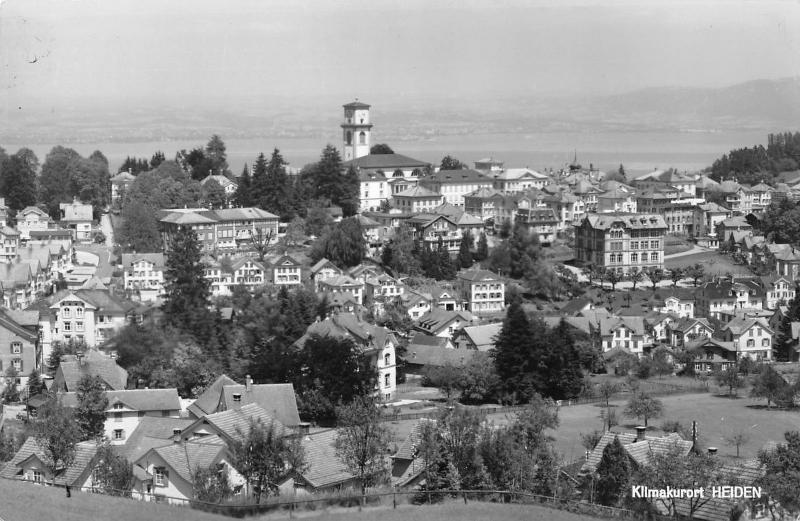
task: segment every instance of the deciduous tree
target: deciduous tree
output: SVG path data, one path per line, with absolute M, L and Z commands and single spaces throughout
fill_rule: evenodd
M 101 439 L 104 435 L 106 416 L 106 411 L 109 406 L 109 401 L 105 391 L 105 384 L 101 376 L 83 375 L 79 381 L 76 392 L 77 404 L 75 411 L 75 420 L 83 434 L 83 439 Z
M 649 419 L 657 418 L 663 414 L 663 405 L 661 401 L 650 396 L 644 392 L 640 392 L 631 397 L 624 411 L 625 416 L 644 420 L 644 426 L 647 427 Z
M 72 410 L 63 406 L 56 398 L 52 398 L 38 409 L 37 417 L 33 424 L 33 431 L 36 444 L 42 452 L 44 458 L 44 462 L 54 479 L 59 469 L 70 467 L 74 460 L 77 443 L 81 440 L 82 432 L 75 420 Z

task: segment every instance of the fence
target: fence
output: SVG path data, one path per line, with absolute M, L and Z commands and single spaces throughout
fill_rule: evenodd
M 438 490 L 434 491 L 414 490 L 371 491 L 363 496 L 352 490 L 348 490 L 320 496 L 312 495 L 291 500 L 283 500 L 279 497 L 271 497 L 258 504 L 230 504 L 213 503 L 190 499 L 135 492 L 133 498 L 130 492 L 92 488 L 74 489 L 82 492 L 115 496 L 123 500 L 140 500 L 182 506 L 210 512 L 236 518 L 266 514 L 284 513 L 290 519 L 294 517 L 295 513 L 319 510 L 330 507 L 349 508 L 374 507 L 395 508 L 403 504 L 423 505 L 436 503 L 462 501 L 466 505 L 470 501 L 511 504 L 538 505 L 589 516 L 613 519 L 641 519 L 641 513 L 630 510 L 604 506 L 579 500 L 534 494 L 520 491 L 496 490 Z M 650 514 L 648 518 L 657 521 L 667 521 L 668 517 Z M 47 486 L 65 487 L 59 484 L 52 485 Z

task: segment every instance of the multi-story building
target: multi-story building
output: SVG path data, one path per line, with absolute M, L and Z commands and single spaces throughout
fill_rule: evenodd
M 638 189 L 648 189 L 675 188 L 687 196 L 692 197 L 696 197 L 696 181 L 693 176 L 681 174 L 671 169 L 667 171 L 662 171 L 658 170 L 638 176 L 631 183 Z
M 575 248 L 577 261 L 585 265 L 592 265 L 602 268 L 611 268 L 625 274 L 651 267 L 663 268 L 664 254 L 664 237 L 667 227 L 660 215 L 644 214 L 608 213 L 608 214 L 588 214 L 575 229 Z
M 600 330 L 601 342 L 603 353 L 615 349 L 623 349 L 638 356 L 642 355 L 644 351 L 646 335 L 643 316 L 611 316 L 600 320 Z
M 457 252 L 460 247 L 462 233 L 456 222 L 444 215 L 426 214 L 419 214 L 408 219 L 407 222 L 412 232 L 413 236 L 418 248 L 427 248 L 433 251 L 437 251 L 439 241 L 441 240 L 444 248 L 451 252 Z
M 713 236 L 717 236 L 717 225 L 725 221 L 731 217 L 731 212 L 726 208 L 716 203 L 706 203 L 695 205 L 693 212 L 693 229 L 694 235 L 698 237 Z
M 389 202 L 391 195 L 391 190 L 384 171 L 374 171 L 364 170 L 358 172 L 359 182 L 360 187 L 359 190 L 360 195 L 359 200 L 359 212 L 370 211 L 379 211 L 384 204 Z
M 498 173 L 494 172 L 488 173 L 493 179 L 493 187 L 501 192 L 516 193 L 524 191 L 532 188 L 541 189 L 551 180 L 545 175 L 527 168 L 512 168 L 503 170 Z
M 463 207 L 465 202 L 463 197 L 482 188 L 491 188 L 493 185 L 493 179 L 476 170 L 466 169 L 458 170 L 443 170 L 424 176 L 419 179 L 419 185 L 443 196 L 446 202 L 459 207 Z
M 19 313 L 0 310 L 0 374 L 7 375 L 13 370 L 17 374 L 14 378 L 14 385 L 21 389 L 27 385 L 27 379 L 30 372 L 39 367 L 40 355 L 39 349 L 37 325 L 28 320 L 20 320 Z
M 772 275 L 774 276 L 761 277 L 762 283 L 766 292 L 764 308 L 773 310 L 781 305 L 785 305 L 794 300 L 796 291 L 794 283 L 788 277 Z
M 59 204 L 60 214 L 60 222 L 62 226 L 73 231 L 75 240 L 79 242 L 92 242 L 92 224 L 93 220 L 92 209 L 92 205 L 82 203 L 76 199 L 71 203 L 63 203 Z
M 196 233 L 199 241 L 205 251 L 252 249 L 254 243 L 265 242 L 269 236 L 274 241 L 278 232 L 278 216 L 257 208 L 237 208 L 210 210 L 197 208 L 193 209 L 177 209 L 161 210 L 159 223 L 165 247 L 168 251 L 171 238 L 181 227 L 188 227 Z
M 637 213 L 637 201 L 635 191 L 628 191 L 621 188 L 615 188 L 597 195 L 597 211 L 601 213 L 615 213 L 619 212 L 628 213 Z
M 135 180 L 136 178 L 130 171 L 122 171 L 110 178 L 111 190 L 111 199 L 112 203 L 116 202 L 120 202 L 125 193 Z
M 20 233 L 20 239 L 27 240 L 31 238 L 30 231 L 44 231 L 55 228 L 55 224 L 47 213 L 43 210 L 34 206 L 29 206 L 21 210 L 17 215 L 17 229 Z
M 0 263 L 7 263 L 11 262 L 16 258 L 20 240 L 20 233 L 16 230 L 6 226 L 0 227 Z
M 328 336 L 351 339 L 360 350 L 361 354 L 367 357 L 376 373 L 377 378 L 374 395 L 385 402 L 394 398 L 396 391 L 396 347 L 398 343 L 393 333 L 386 329 L 361 320 L 356 315 L 349 313 L 335 313 L 325 319 L 310 325 L 303 336 L 294 343 L 298 346 L 301 350 L 311 335 Z
M 722 341 L 732 342 L 738 358 L 746 357 L 758 361 L 769 361 L 773 360 L 772 351 L 774 333 L 765 319 L 746 316 L 737 316 L 725 325 L 721 330 Z
M 550 244 L 555 240 L 557 227 L 559 222 L 553 210 L 549 208 L 545 208 L 529 209 L 518 209 L 515 220 L 525 224 L 532 233 L 536 233 L 541 244 Z
M 123 276 L 123 281 L 126 291 L 135 299 L 145 302 L 154 302 L 163 294 L 164 284 L 165 257 L 163 253 L 145 253 L 137 254 L 122 254 Z
M 339 275 L 321 280 L 318 282 L 319 292 L 327 293 L 333 296 L 344 294 L 348 294 L 353 297 L 354 302 L 360 305 L 364 304 L 364 284 L 347 275 Z
M 228 177 L 223 175 L 208 175 L 200 181 L 201 185 L 204 185 L 210 181 L 215 181 L 224 190 L 225 196 L 229 199 L 233 197 L 237 189 L 237 183 Z
M 393 206 L 406 213 L 415 213 L 431 211 L 434 208 L 442 204 L 443 196 L 421 186 L 414 186 L 402 192 L 393 195 Z
M 729 280 L 720 280 L 707 282 L 698 287 L 695 293 L 696 299 L 696 316 L 719 319 L 724 315 L 733 315 L 736 311 L 747 310 L 762 310 L 767 293 L 757 279 L 746 278 Z
M 558 231 L 563 231 L 572 226 L 586 215 L 585 207 L 582 199 L 570 193 L 563 191 L 558 191 L 557 193 L 543 196 L 540 200 L 543 205 L 553 210 L 558 218 Z M 519 203 L 520 208 L 524 208 L 522 198 Z
M 498 315 L 503 313 L 505 309 L 505 284 L 500 277 L 488 270 L 472 270 L 458 274 L 458 279 L 466 306 L 466 310 L 478 316 L 487 315 Z
M 302 265 L 297 261 L 288 255 L 284 255 L 273 263 L 273 284 L 278 285 L 297 285 L 302 284 Z
M 330 260 L 323 258 L 311 267 L 309 271 L 310 275 L 315 291 L 319 291 L 319 283 L 326 279 L 335 277 L 343 274 L 344 272 L 334 264 Z

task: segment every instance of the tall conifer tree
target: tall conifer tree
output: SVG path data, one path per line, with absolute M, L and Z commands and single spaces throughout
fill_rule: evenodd
M 211 317 L 208 308 L 210 293 L 210 283 L 205 277 L 205 265 L 202 261 L 199 241 L 194 231 L 184 225 L 172 236 L 167 254 L 165 275 L 165 299 L 162 306 L 167 322 L 181 330 L 197 336 L 207 332 Z

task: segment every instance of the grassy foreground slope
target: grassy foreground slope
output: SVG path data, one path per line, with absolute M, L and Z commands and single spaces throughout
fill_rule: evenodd
M 71 498 L 66 498 L 64 489 L 36 485 L 28 483 L 2 479 L 0 483 L 0 518 L 6 521 L 37 521 L 48 520 L 71 521 L 102 520 L 125 521 L 196 521 L 218 521 L 231 519 L 187 508 L 142 502 L 133 500 L 86 493 L 73 492 Z

